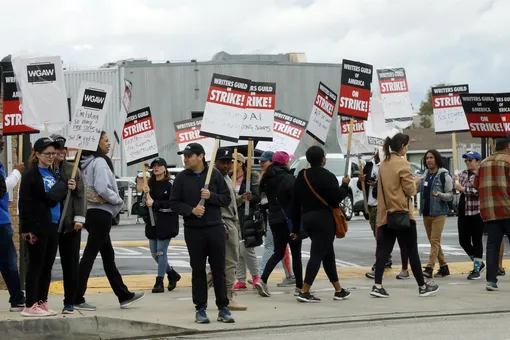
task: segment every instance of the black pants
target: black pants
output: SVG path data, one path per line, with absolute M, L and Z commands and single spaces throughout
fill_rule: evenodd
M 408 270 L 409 254 L 408 248 L 401 244 L 401 239 L 397 237 L 397 241 L 399 245 L 401 258 L 402 268 L 402 270 Z M 380 252 L 382 248 L 382 241 L 380 240 L 378 228 L 376 230 L 376 260 L 377 262 L 378 255 Z M 385 264 L 391 261 L 392 261 L 392 256 L 390 251 L 390 253 Z
M 292 241 L 290 238 L 290 233 L 287 224 L 271 224 L 270 228 L 273 235 L 274 248 L 274 252 L 266 263 L 261 279 L 266 284 L 270 275 L 276 266 L 284 257 L 287 245 L 289 243 L 292 259 L 292 266 L 296 281 L 296 287 L 301 289 L 303 284 L 303 274 L 301 253 L 302 241 L 298 240 Z
M 499 220 L 486 222 L 487 230 L 488 234 L 487 241 L 487 255 L 486 253 L 487 271 L 486 276 L 487 282 L 498 283 L 497 274 L 499 262 L 499 252 L 502 240 L 505 234 L 510 240 L 510 219 L 505 219 L 503 220 Z
M 70 305 L 74 304 L 79 285 L 78 281 L 79 277 L 80 244 L 81 240 L 81 230 L 64 233 L 59 234 L 59 250 L 63 275 L 64 287 L 64 305 Z
M 425 283 L 423 276 L 418 250 L 416 222 L 411 220 L 411 224 L 410 228 L 400 231 L 396 231 L 385 225 L 378 227 L 378 239 L 380 243 L 380 247 L 376 262 L 375 275 L 375 284 L 382 284 L 384 269 L 388 256 L 392 251 L 396 240 L 398 239 L 401 251 L 405 249 L 409 256 L 409 260 L 413 274 L 419 286 L 423 286 Z
M 459 243 L 469 257 L 482 259 L 483 253 L 483 236 L 484 224 L 480 214 L 470 216 L 466 216 L 458 215 L 458 229 Z
M 48 299 L 48 293 L 51 280 L 51 274 L 57 251 L 58 245 L 58 234 L 57 230 L 58 226 L 54 225 L 54 232 L 47 234 L 33 234 L 37 237 L 37 241 L 33 244 L 27 243 L 28 257 L 28 262 L 25 287 L 26 291 L 26 306 L 30 307 L 35 303 L 41 301 L 46 302 Z
M 84 226 L 89 233 L 86 246 L 79 267 L 79 284 L 78 291 L 76 295 L 75 304 L 80 304 L 85 302 L 84 296 L 86 291 L 89 277 L 96 257 L 100 252 L 103 264 L 103 267 L 111 287 L 118 299 L 120 303 L 128 300 L 134 297 L 134 293 L 130 292 L 124 283 L 115 263 L 115 256 L 110 237 L 110 233 L 112 220 L 112 216 L 109 212 L 99 209 L 88 209 L 86 217 L 86 222 Z
M 196 309 L 206 308 L 208 297 L 208 290 L 206 268 L 206 263 L 207 257 L 209 263 L 213 278 L 214 289 L 216 297 L 216 304 L 219 309 L 228 306 L 229 302 L 227 295 L 225 267 L 225 258 L 226 236 L 224 225 L 215 225 L 215 226 L 192 228 L 189 227 L 185 228 L 184 235 L 187 246 L 190 259 L 190 265 L 192 269 L 192 296 Z
M 310 258 L 307 264 L 304 283 L 312 285 L 317 275 L 322 264 L 330 282 L 338 282 L 338 276 L 336 266 L 336 259 L 333 245 L 334 243 L 336 227 L 333 215 L 328 211 L 322 210 L 320 211 L 312 211 L 302 215 L 302 219 L 304 228 L 308 233 L 311 240 Z

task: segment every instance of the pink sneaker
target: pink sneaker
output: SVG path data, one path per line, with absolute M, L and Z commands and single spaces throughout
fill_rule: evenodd
M 47 300 L 46 302 L 40 301 L 39 304 L 39 308 L 46 312 L 47 312 L 52 316 L 57 315 L 57 312 L 54 311 L 50 309 L 49 308 Z
M 260 281 L 260 277 L 256 276 L 254 276 L 253 279 L 253 289 L 257 289 L 256 286 L 256 284 Z
M 247 287 L 245 283 L 238 281 L 237 281 L 232 288 L 235 292 L 236 291 L 247 289 Z
M 21 315 L 25 316 L 26 317 L 41 317 L 48 316 L 52 315 L 48 312 L 44 310 L 39 307 L 38 303 L 34 303 L 34 305 L 30 307 L 25 307 L 21 313 Z

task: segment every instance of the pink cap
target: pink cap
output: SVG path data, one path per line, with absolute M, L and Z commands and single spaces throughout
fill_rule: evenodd
M 272 161 L 282 165 L 286 164 L 290 159 L 294 158 L 296 157 L 292 154 L 288 154 L 287 152 L 283 151 L 276 151 L 273 156 Z

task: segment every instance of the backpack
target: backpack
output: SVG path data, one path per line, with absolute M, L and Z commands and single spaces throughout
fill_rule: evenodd
M 445 180 L 446 172 L 442 172 L 440 175 L 440 181 L 442 185 L 443 191 L 444 193 L 445 191 Z M 454 208 L 453 200 L 451 201 L 446 202 L 450 211 L 455 211 L 455 206 Z M 448 173 L 449 175 L 449 172 Z

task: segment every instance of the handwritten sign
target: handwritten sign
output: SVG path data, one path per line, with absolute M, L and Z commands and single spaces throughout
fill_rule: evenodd
M 321 82 L 320 81 L 317 93 L 312 109 L 311 116 L 306 131 L 307 133 L 319 142 L 324 145 L 326 141 L 330 126 L 332 121 L 338 95 Z
M 285 151 L 291 155 L 295 152 L 304 133 L 307 125 L 307 121 L 301 119 L 282 112 L 277 110 L 274 115 L 274 123 L 273 127 L 274 133 L 273 142 L 267 142 L 265 141 L 257 143 L 256 150 L 261 151 Z
M 495 138 L 508 136 L 503 124 L 502 117 L 499 112 L 495 95 L 491 93 L 485 94 L 460 94 L 460 97 L 472 137 L 490 137 Z
M 438 134 L 456 132 L 469 131 L 469 127 L 460 98 L 460 94 L 465 94 L 469 93 L 469 87 L 466 83 L 465 85 L 434 87 L 431 89 L 435 132 Z
M 212 153 L 215 143 L 215 139 L 209 137 L 201 136 L 200 131 L 202 120 L 202 118 L 195 118 L 176 122 L 174 124 L 175 131 L 179 150 L 183 150 L 188 144 L 193 142 L 200 143 L 203 147 L 205 151 L 205 157 L 206 161 L 210 161 Z M 181 155 L 182 160 L 184 165 L 184 155 Z
M 239 139 L 242 140 L 267 141 L 272 141 L 273 137 L 273 129 L 274 113 L 276 98 L 276 83 L 256 82 L 251 82 L 250 86 L 249 95 L 247 98 L 245 107 L 244 116 Z
M 392 68 L 388 69 L 378 69 L 377 73 L 379 81 L 379 87 L 384 114 L 386 123 L 392 123 L 402 129 L 409 127 L 413 121 L 413 113 L 412 104 L 409 92 L 405 69 L 403 68 Z
M 213 74 L 204 112 L 200 133 L 203 136 L 223 139 L 228 141 L 237 142 L 239 138 L 244 118 L 245 110 L 245 106 L 249 92 L 250 80 L 217 74 Z
M 66 143 L 66 147 L 92 151 L 96 151 L 100 139 L 100 135 L 105 121 L 109 101 L 112 95 L 112 86 L 110 85 L 82 81 L 80 87 L 77 98 L 76 108 L 71 123 L 68 136 Z
M 158 156 L 158 152 L 156 136 L 150 108 L 147 107 L 128 114 L 123 129 L 122 134 L 126 157 L 127 165 L 129 166 Z

